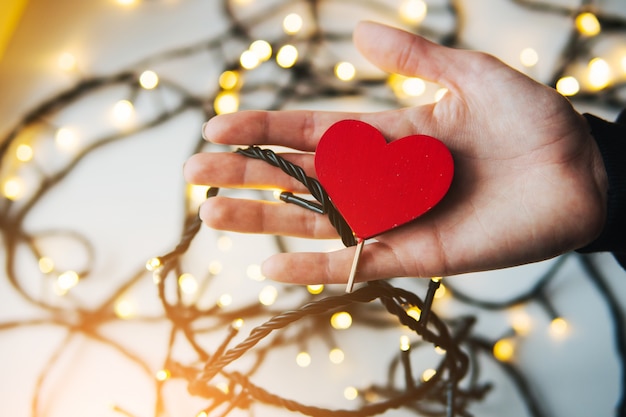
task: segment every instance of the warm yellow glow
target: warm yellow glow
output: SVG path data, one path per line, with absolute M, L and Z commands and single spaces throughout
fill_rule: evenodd
M 242 318 L 238 318 L 232 321 L 231 325 L 235 330 L 238 330 L 242 328 L 244 324 L 244 320 Z
M 231 249 L 232 249 L 233 244 L 232 240 L 229 236 L 225 235 L 221 235 L 217 240 L 217 243 L 218 249 L 225 252 L 230 250 Z
M 178 283 L 179 287 L 184 294 L 195 294 L 198 290 L 199 285 L 195 277 L 191 274 L 187 273 L 184 273 L 178 277 Z
M 565 96 L 572 96 L 576 94 L 580 91 L 580 87 L 579 83 L 577 79 L 571 76 L 566 76 L 559 79 L 556 84 L 556 90 L 561 94 Z
M 21 162 L 27 162 L 33 159 L 33 150 L 31 146 L 27 144 L 21 144 L 16 147 L 15 154 L 17 160 Z
M 213 260 L 215 261 L 210 262 L 208 268 L 210 274 L 214 275 L 218 275 L 222 271 L 223 267 L 222 263 L 217 260 Z
M 594 58 L 589 62 L 588 67 L 588 80 L 593 89 L 601 89 L 605 87 L 610 83 L 611 79 L 611 70 L 609 64 L 604 59 L 598 58 Z
M 568 329 L 568 325 L 567 321 L 560 317 L 557 317 L 552 320 L 550 324 L 550 334 L 555 337 L 561 337 L 567 334 Z
M 256 40 L 250 45 L 249 50 L 255 54 L 260 61 L 266 61 L 270 59 L 272 54 L 272 48 L 270 43 L 264 40 Z
M 58 56 L 57 63 L 58 68 L 64 71 L 68 72 L 76 69 L 77 63 L 76 57 L 72 54 L 68 52 L 65 52 Z
M 56 130 L 55 137 L 55 142 L 58 148 L 64 151 L 75 151 L 78 146 L 79 142 L 78 134 L 74 129 L 67 127 L 62 127 Z
M 539 59 L 538 54 L 534 49 L 529 47 L 522 50 L 520 54 L 520 61 L 523 66 L 528 67 L 532 67 L 536 65 Z
M 259 294 L 259 302 L 265 306 L 269 306 L 275 303 L 276 299 L 277 299 L 278 293 L 277 289 L 273 286 L 267 286 L 263 288 Z
M 246 273 L 249 278 L 255 281 L 259 281 L 260 282 L 265 280 L 265 276 L 262 274 L 260 265 L 256 264 L 252 264 L 247 267 Z
M 400 338 L 400 349 L 403 351 L 409 351 L 411 346 L 409 337 L 406 335 L 402 335 Z
M 288 34 L 294 34 L 300 31 L 303 25 L 303 19 L 299 14 L 295 13 L 291 13 L 286 16 L 283 20 L 283 30 Z
M 622 56 L 621 62 L 622 72 L 626 73 L 626 54 L 623 58 Z
M 224 307 L 230 306 L 232 304 L 233 300 L 231 295 L 227 293 L 225 293 L 220 296 L 217 302 L 217 304 L 218 306 L 223 308 Z
M 307 291 L 311 294 L 316 295 L 322 293 L 324 289 L 324 285 L 322 284 L 318 284 L 316 285 L 307 285 Z
M 298 57 L 298 51 L 296 47 L 292 45 L 288 44 L 281 47 L 278 52 L 276 56 L 276 60 L 279 66 L 283 68 L 290 68 L 294 66 L 297 61 Z
M 217 114 L 222 114 L 233 113 L 237 111 L 239 107 L 239 99 L 238 95 L 230 91 L 222 91 L 216 96 L 214 103 L 214 108 Z
M 45 274 L 51 273 L 54 269 L 54 263 L 52 259 L 44 256 L 39 259 L 38 264 L 40 271 Z
M 225 394 L 227 394 L 231 391 L 227 382 L 221 381 L 223 382 L 220 382 L 215 385 L 217 389 L 218 389 L 224 393 Z
M 25 185 L 22 179 L 18 177 L 10 177 L 4 181 L 2 188 L 3 195 L 10 200 L 16 201 L 23 197 L 25 193 Z
M 410 97 L 416 97 L 421 96 L 425 92 L 426 86 L 425 82 L 421 78 L 409 77 L 402 82 L 401 86 L 403 93 Z
M 447 291 L 446 287 L 442 284 L 441 283 L 439 287 L 436 291 L 434 297 L 436 299 L 440 299 L 444 297 L 445 297 Z
M 357 397 L 358 399 L 358 391 L 355 387 L 349 386 L 344 389 L 344 398 L 346 398 L 348 400 L 355 400 Z
M 329 360 L 334 364 L 339 364 L 343 362 L 345 358 L 345 354 L 344 353 L 341 349 L 337 348 L 333 348 L 329 353 Z
M 592 13 L 588 12 L 585 12 L 578 15 L 575 20 L 575 25 L 578 31 L 582 34 L 586 36 L 595 36 L 599 34 L 601 30 L 600 24 L 596 16 Z
M 424 370 L 421 376 L 421 379 L 425 382 L 429 381 L 429 380 L 437 374 L 436 370 L 431 368 L 427 368 L 429 369 Z
M 157 371 L 155 375 L 155 377 L 157 380 L 162 382 L 165 381 L 171 377 L 171 374 L 169 370 L 165 369 L 160 369 L 162 370 Z
M 440 355 L 444 355 L 446 354 L 446 350 L 440 347 L 441 346 L 436 346 L 434 350 L 436 351 L 434 352 Z
M 503 362 L 510 361 L 513 357 L 515 352 L 515 348 L 514 344 L 512 340 L 507 338 L 505 338 L 496 342 L 493 347 L 493 354 L 496 359 Z
M 116 300 L 114 307 L 114 312 L 117 317 L 121 319 L 129 319 L 135 316 L 137 311 L 137 307 L 134 301 L 126 297 L 121 297 Z
M 202 411 L 200 412 L 195 416 L 198 417 L 208 417 L 208 415 L 206 411 Z M 240 1 L 244 1 L 242 0 L 237 0 Z M 249 1 L 251 0 L 247 0 Z
M 129 6 L 133 5 L 138 1 L 136 0 L 114 0 L 120 5 L 125 6 Z
M 159 77 L 155 72 L 150 70 L 146 70 L 141 74 L 139 78 L 139 82 L 141 87 L 148 90 L 156 88 L 159 82 Z
M 207 198 L 207 193 L 210 187 L 203 185 L 189 184 L 187 187 L 187 196 L 189 200 L 189 205 L 191 210 L 195 212 L 198 208 Z
M 336 65 L 334 70 L 336 77 L 343 81 L 349 81 L 355 78 L 356 70 L 354 65 L 348 62 L 341 62 Z
M 448 91 L 448 89 L 446 88 L 439 88 L 435 93 L 434 98 L 435 102 L 438 102 L 445 96 Z
M 352 323 L 352 316 L 347 312 L 343 311 L 339 312 L 333 314 L 330 321 L 331 325 L 334 329 L 340 330 L 344 330 L 350 328 Z
M 119 100 L 113 107 L 113 118 L 115 123 L 121 124 L 125 124 L 131 121 L 135 113 L 134 105 L 128 100 Z
M 298 366 L 303 367 L 307 367 L 311 364 L 312 360 L 312 359 L 309 353 L 303 351 L 303 352 L 298 353 L 296 357 L 296 362 Z
M 407 315 L 411 317 L 417 321 L 419 321 L 421 313 L 421 311 L 418 307 L 414 306 L 412 306 L 406 311 Z
M 162 266 L 162 264 L 160 258 L 156 257 L 149 259 L 146 263 L 145 267 L 147 271 L 153 272 Z
M 250 50 L 245 50 L 240 56 L 240 63 L 243 68 L 249 70 L 256 68 L 261 62 L 257 54 Z
M 530 331 L 532 326 L 531 319 L 528 313 L 524 310 L 518 308 L 511 313 L 510 318 L 511 325 L 515 332 L 520 335 L 527 335 Z
M 240 76 L 238 72 L 234 71 L 224 71 L 220 76 L 218 82 L 220 87 L 225 90 L 230 90 L 238 87 L 240 80 Z
M 427 13 L 427 4 L 422 0 L 403 0 L 400 6 L 399 12 L 402 19 L 409 23 L 416 24 L 421 23 L 425 17 Z
M 80 279 L 78 275 L 75 271 L 69 270 L 64 272 L 57 277 L 56 284 L 58 289 L 63 292 L 67 292 L 78 284 Z

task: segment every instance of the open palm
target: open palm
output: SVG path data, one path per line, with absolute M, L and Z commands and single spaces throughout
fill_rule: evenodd
M 541 260 L 584 246 L 599 234 L 604 223 L 606 182 L 602 161 L 583 117 L 557 92 L 530 79 L 490 56 L 479 52 L 458 50 L 436 45 L 418 36 L 377 24 L 364 22 L 355 31 L 355 43 L 366 57 L 384 70 L 427 79 L 446 87 L 449 91 L 438 103 L 384 112 L 364 114 L 302 111 L 264 112 L 257 111 L 234 113 L 213 118 L 205 127 L 204 136 L 216 143 L 247 145 L 280 145 L 307 152 L 314 152 L 318 140 L 330 125 L 341 119 L 359 119 L 373 125 L 390 140 L 413 134 L 426 134 L 442 140 L 451 150 L 455 163 L 455 176 L 449 193 L 435 209 L 413 222 L 378 236 L 364 247 L 356 279 L 367 280 L 401 276 L 429 277 L 500 268 Z M 215 197 L 201 206 L 201 218 L 211 227 L 243 232 L 280 234 L 316 238 L 327 238 L 337 236 L 325 217 L 291 205 Z M 238 155 L 222 153 L 203 153 L 192 156 L 185 166 L 185 178 L 192 183 L 231 187 L 273 187 L 305 192 L 300 184 L 267 164 Z M 349 248 L 330 253 L 290 253 L 273 255 L 263 266 L 264 275 L 274 279 L 300 283 L 339 283 L 347 280 L 354 249 Z M 293 153 L 284 155 L 314 176 L 313 153 Z

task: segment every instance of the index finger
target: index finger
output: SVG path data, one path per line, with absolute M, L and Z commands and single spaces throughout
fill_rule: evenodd
M 209 120 L 203 127 L 203 137 L 207 140 L 218 144 L 237 145 L 277 145 L 308 152 L 314 151 L 321 136 L 333 123 L 345 119 L 361 119 L 361 115 L 356 113 L 340 112 L 326 112 L 302 110 L 291 110 L 289 111 L 244 111 L 216 116 Z

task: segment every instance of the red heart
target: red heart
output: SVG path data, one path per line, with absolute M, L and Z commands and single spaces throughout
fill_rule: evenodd
M 358 238 L 367 239 L 411 221 L 433 208 L 445 195 L 449 188 L 453 177 L 453 160 L 450 152 L 441 141 L 427 135 L 412 135 L 388 143 L 375 127 L 357 120 L 344 120 L 334 124 L 324 133 L 317 146 L 315 158 L 315 169 L 319 180 L 334 204 Z

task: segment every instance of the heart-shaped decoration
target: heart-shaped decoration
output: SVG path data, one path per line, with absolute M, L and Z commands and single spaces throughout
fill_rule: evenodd
M 317 146 L 315 158 L 315 169 L 319 180 L 334 204 L 358 238 L 367 239 L 416 219 L 434 207 L 446 194 L 452 181 L 454 169 L 452 155 L 446 146 L 439 140 L 425 135 L 413 135 L 401 138 L 388 143 L 383 136 L 375 127 L 357 120 L 344 120 L 334 124 L 324 133 Z

